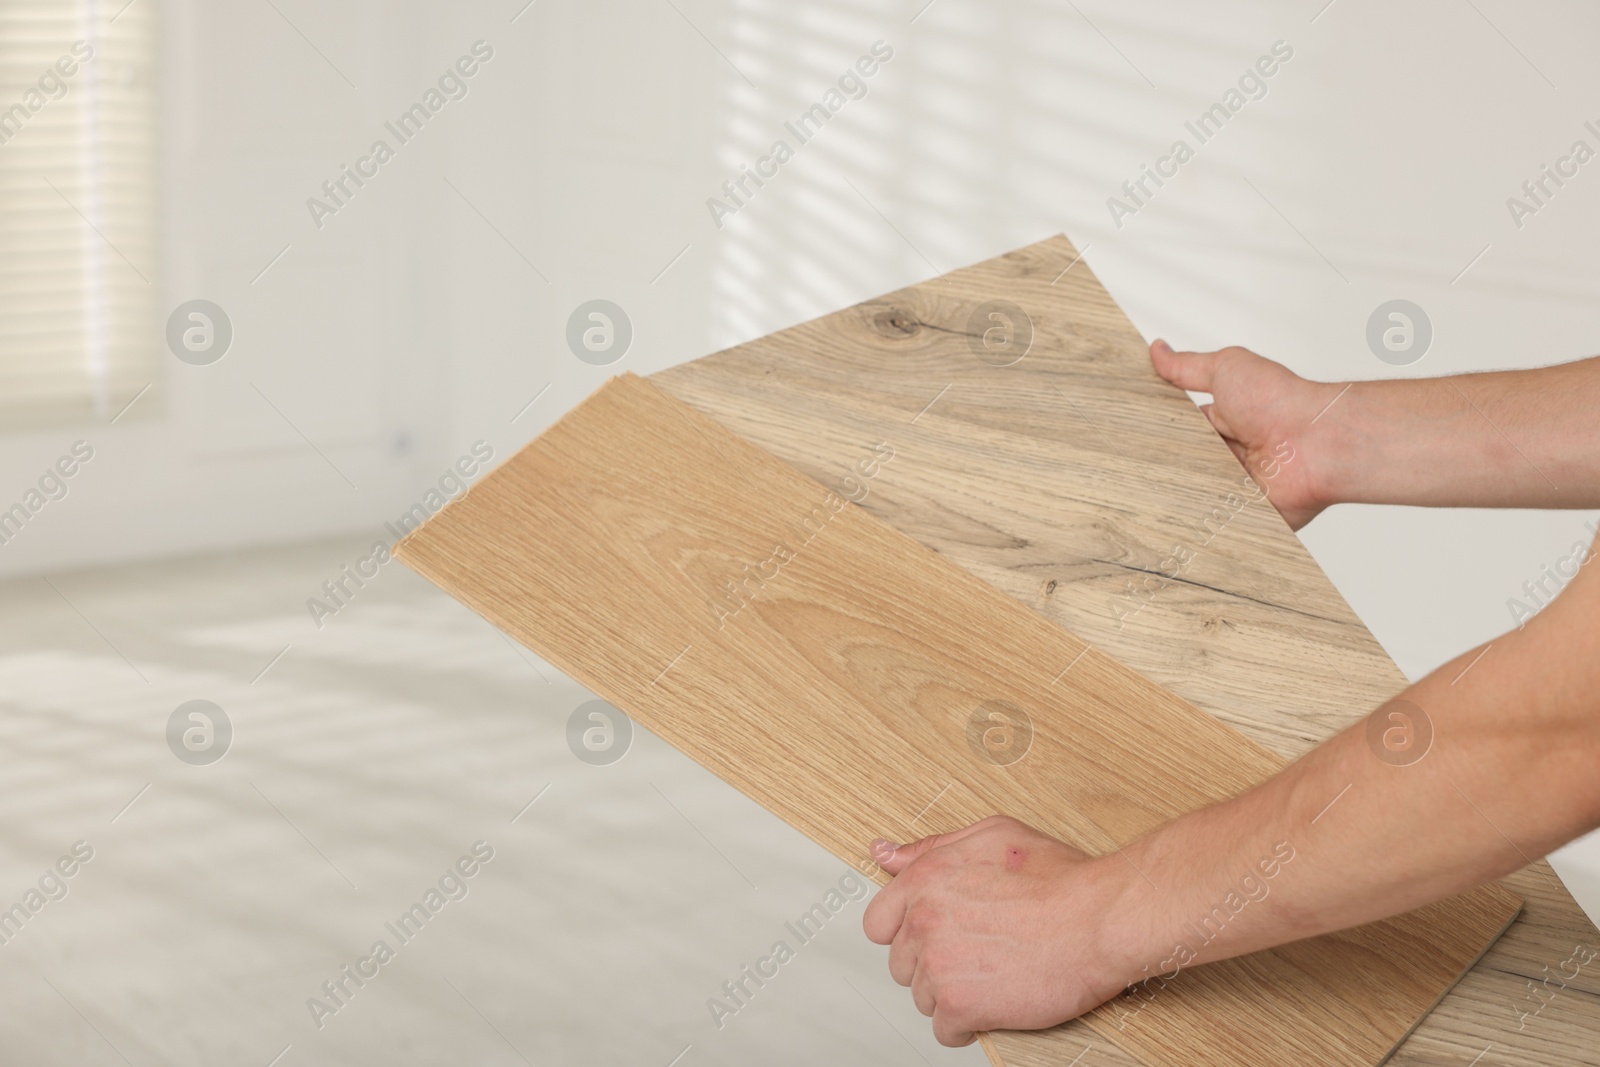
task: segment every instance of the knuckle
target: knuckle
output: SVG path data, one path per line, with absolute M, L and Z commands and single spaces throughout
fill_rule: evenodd
M 950 957 L 944 950 L 938 947 L 930 947 L 924 949 L 919 958 L 919 969 L 926 974 L 931 982 L 937 985 L 943 977 L 949 970 Z M 943 1004 L 944 993 L 941 989 L 940 994 L 940 1000 Z
M 934 1018 L 934 1036 L 939 1043 L 946 1047 L 961 1047 L 971 1043 L 970 1032 L 956 1022 L 949 1021 L 942 1002 Z
M 967 1016 L 971 1007 L 971 998 L 966 989 L 960 986 L 953 986 L 939 991 L 939 1005 L 942 1014 L 946 1015 L 947 1021 L 955 1025 L 960 1025 Z
M 941 920 L 937 912 L 927 907 L 918 907 L 908 912 L 904 925 L 909 936 L 914 939 L 920 940 L 936 932 L 941 927 Z

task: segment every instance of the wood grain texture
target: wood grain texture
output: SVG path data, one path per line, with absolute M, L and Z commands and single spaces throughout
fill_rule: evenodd
M 1271 774 L 1284 760 L 1197 709 L 640 378 L 614 380 L 400 544 L 399 558 L 838 856 L 876 875 L 862 848 L 873 836 L 909 837 L 960 827 L 995 811 L 1010 813 L 1091 853 L 1104 854 L 1181 812 L 1224 798 Z M 1308 1062 L 1365 1067 L 1381 1062 L 1517 913 L 1516 897 L 1492 886 L 1384 923 L 1184 972 L 1152 1000 L 1109 1005 L 1087 1016 L 1087 1025 L 1139 1061 L 1157 1067 L 1224 1067 Z M 988 1034 L 985 1046 L 996 1063 L 1068 1063 L 1083 1047 L 1080 1026 L 1044 1032 Z M 1032 727 L 1026 755 L 1004 765 L 975 737 L 973 713 L 997 700 Z M 1315 849 L 1316 826 L 1306 825 L 1295 849 Z
M 663 388 L 789 464 L 835 485 L 875 441 L 888 440 L 898 451 L 860 505 L 1019 602 L 1053 620 L 1281 756 L 1292 758 L 1375 707 L 1406 681 L 1272 508 L 1261 501 L 1237 511 L 1220 531 L 1206 519 L 1241 486 L 1242 471 L 1188 398 L 1151 373 L 1145 344 L 1067 240 L 1060 236 L 652 376 Z M 1600 976 L 1593 967 L 1570 981 L 1536 1017 L 1523 1015 L 1548 997 L 1544 983 L 1579 944 L 1600 949 L 1600 935 L 1542 860 L 1505 881 L 1526 900 L 1523 916 L 1394 1054 L 1395 1067 L 1491 1066 L 1600 1066 Z M 969 331 L 974 309 L 997 298 L 1018 303 L 1032 318 L 1035 340 L 1025 359 L 1003 368 L 975 360 Z M 1073 1023 L 1094 1067 L 1130 1067 L 1133 1059 Z M 1178 575 L 1162 568 L 1178 545 L 1196 552 Z M 1492 817 L 1493 797 L 1475 800 Z M 1047 1056 L 1013 1063 L 1059 1063 Z

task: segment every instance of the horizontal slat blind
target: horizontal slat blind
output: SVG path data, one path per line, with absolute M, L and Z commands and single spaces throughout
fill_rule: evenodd
M 154 161 L 154 2 L 145 0 L 61 0 L 0 0 L 0 430 L 112 415 L 156 376 L 161 334 L 154 304 L 156 276 Z

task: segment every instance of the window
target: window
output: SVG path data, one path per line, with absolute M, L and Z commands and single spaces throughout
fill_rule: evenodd
M 155 379 L 161 334 L 155 317 L 156 273 L 154 161 L 155 0 L 0 0 L 0 431 L 111 416 Z

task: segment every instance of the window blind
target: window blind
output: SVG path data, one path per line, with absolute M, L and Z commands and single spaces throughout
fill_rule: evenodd
M 154 0 L 0 0 L 0 430 L 112 417 L 156 376 L 161 332 L 156 318 Z

